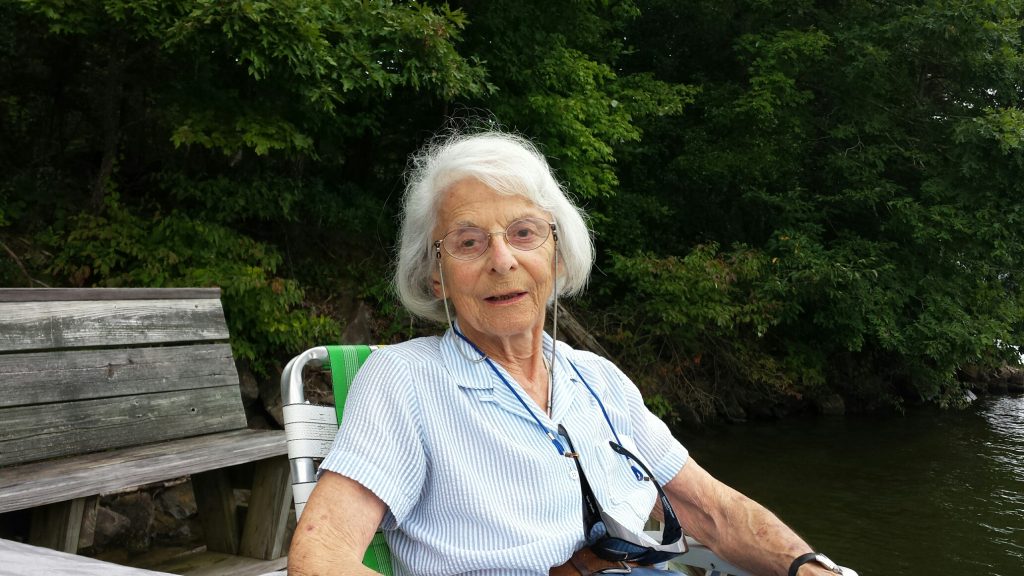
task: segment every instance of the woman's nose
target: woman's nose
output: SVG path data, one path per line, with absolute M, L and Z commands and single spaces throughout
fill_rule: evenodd
M 503 273 L 513 270 L 517 265 L 517 261 L 511 247 L 508 243 L 505 234 L 492 234 L 490 245 L 489 256 L 491 260 L 492 269 L 498 272 Z

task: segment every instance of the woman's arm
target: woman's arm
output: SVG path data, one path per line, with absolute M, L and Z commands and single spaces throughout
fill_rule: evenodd
M 691 458 L 680 471 L 664 488 L 685 530 L 695 538 L 725 559 L 756 574 L 786 576 L 790 565 L 796 557 L 811 551 L 811 547 L 772 513 L 761 505 L 714 478 Z M 799 569 L 799 576 L 827 575 L 833 574 L 821 566 L 806 564 Z
M 362 565 L 363 556 L 386 511 L 386 505 L 372 492 L 357 482 L 334 472 L 324 471 L 310 496 L 293 536 L 288 559 L 288 576 L 335 576 L 369 574 L 377 574 Z

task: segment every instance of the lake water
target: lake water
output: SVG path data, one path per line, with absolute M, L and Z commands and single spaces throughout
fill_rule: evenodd
M 678 434 L 696 458 L 712 474 L 769 507 L 817 548 L 838 562 L 856 569 L 862 575 L 907 575 L 1024 576 L 1024 395 L 985 397 L 966 410 L 912 409 L 905 416 L 790 419 L 782 422 L 737 424 L 699 433 Z

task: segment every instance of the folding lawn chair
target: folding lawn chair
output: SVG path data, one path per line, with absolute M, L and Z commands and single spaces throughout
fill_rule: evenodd
M 341 420 L 349 387 L 359 367 L 376 347 L 363 345 L 331 346 L 314 347 L 293 358 L 284 369 L 281 379 L 281 386 L 288 455 L 290 462 L 293 494 L 297 521 L 317 480 L 316 467 L 329 451 Z M 330 370 L 335 406 L 313 405 L 306 400 L 302 369 L 308 366 Z M 378 529 L 363 559 L 364 565 L 388 576 L 393 574 L 390 551 L 382 533 Z

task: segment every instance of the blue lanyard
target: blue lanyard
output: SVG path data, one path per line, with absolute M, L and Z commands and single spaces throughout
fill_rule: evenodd
M 491 369 L 531 416 L 542 431 L 550 440 L 560 455 L 569 457 L 573 454 L 565 450 L 555 433 L 548 429 L 541 421 L 535 413 L 489 358 L 470 340 L 453 325 L 452 329 L 454 333 L 473 348 L 486 362 Z M 574 363 L 570 359 L 569 363 L 580 380 L 597 402 L 617 444 L 621 446 L 621 442 L 606 410 L 600 398 L 582 375 Z M 647 479 L 634 464 L 630 464 L 630 468 L 637 480 Z M 624 455 L 628 463 L 630 458 Z M 549 386 L 554 384 L 550 382 Z
M 566 451 L 557 437 L 553 432 L 547 429 L 537 416 L 533 410 L 531 410 L 522 397 L 516 391 L 488 357 L 471 341 L 457 329 L 452 325 L 453 332 L 471 346 L 486 362 L 491 369 L 505 385 L 514 395 L 535 421 L 542 431 L 550 440 L 560 455 L 568 456 L 571 454 Z

